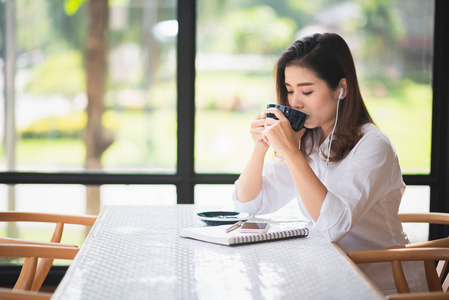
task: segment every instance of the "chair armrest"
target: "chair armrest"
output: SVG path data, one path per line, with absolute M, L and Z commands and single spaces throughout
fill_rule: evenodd
M 382 262 L 401 261 L 411 261 L 434 260 L 449 260 L 449 248 L 401 248 L 399 249 L 373 250 L 369 251 L 359 251 L 351 252 L 347 255 L 357 264 L 368 263 Z
M 431 212 L 429 213 L 416 213 L 402 214 L 398 214 L 402 222 L 410 222 L 423 223 L 438 224 L 442 224 L 449 225 L 449 214 L 447 213 L 437 213 Z
M 0 244 L 0 257 L 37 257 L 41 258 L 62 259 L 74 259 L 79 250 L 78 248 L 62 246 L 35 245 L 14 244 Z
M 81 225 L 92 226 L 96 220 L 96 216 L 88 215 L 69 215 L 57 214 L 43 213 L 21 212 L 0 212 L 0 221 L 13 222 L 50 222 L 55 223 L 76 224 Z
M 19 290 L 15 290 L 4 288 L 0 288 L 0 299 L 8 300 L 12 299 L 21 300 L 44 300 L 51 299 L 52 294 L 51 293 L 41 292 L 35 292 Z
M 53 242 L 42 242 L 30 240 L 21 239 L 5 237 L 0 237 L 0 244 L 18 244 L 35 245 L 54 246 L 60 247 L 58 246 L 66 247 L 79 248 L 78 245 L 61 243 Z

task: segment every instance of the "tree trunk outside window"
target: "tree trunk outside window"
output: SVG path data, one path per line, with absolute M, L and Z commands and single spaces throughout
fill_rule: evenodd
M 87 171 L 100 171 L 102 168 L 101 157 L 104 152 L 112 143 L 114 139 L 112 135 L 107 133 L 102 124 L 102 117 L 104 110 L 104 101 L 106 66 L 107 42 L 108 25 L 109 15 L 108 0 L 92 0 L 88 2 L 88 22 L 89 22 L 85 53 L 86 71 L 86 86 L 88 101 L 87 110 L 88 122 L 87 122 L 85 139 L 86 147 L 86 158 L 85 167 Z M 98 214 L 100 207 L 100 186 L 86 186 L 86 214 Z

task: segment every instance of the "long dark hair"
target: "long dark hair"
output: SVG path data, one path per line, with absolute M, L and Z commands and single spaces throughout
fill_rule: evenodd
M 332 90 L 337 89 L 341 79 L 346 78 L 347 87 L 346 98 L 340 102 L 339 113 L 335 133 L 335 137 L 333 141 L 329 160 L 334 162 L 342 160 L 355 146 L 362 136 L 361 127 L 367 123 L 374 123 L 365 105 L 359 89 L 358 81 L 353 59 L 349 48 L 343 38 L 336 34 L 331 33 L 319 34 L 317 33 L 303 38 L 294 42 L 287 51 L 282 54 L 277 63 L 275 71 L 276 77 L 276 85 L 277 101 L 279 104 L 288 105 L 287 92 L 285 85 L 285 67 L 294 65 L 309 69 L 319 78 L 325 81 L 328 87 Z M 306 149 L 305 144 L 306 138 L 310 133 L 312 140 L 312 149 L 315 142 L 312 130 L 307 129 L 301 141 L 301 151 L 306 155 L 310 154 L 311 149 Z

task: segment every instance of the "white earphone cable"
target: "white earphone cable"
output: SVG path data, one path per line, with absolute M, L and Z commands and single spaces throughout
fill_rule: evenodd
M 334 132 L 337 124 L 338 118 L 339 104 L 341 100 L 341 96 L 339 96 L 337 104 L 336 113 L 336 117 L 334 125 L 330 135 L 330 139 L 328 147 L 328 151 L 325 168 L 323 175 L 323 181 L 325 178 L 328 166 L 330 154 L 331 148 L 332 143 L 333 139 Z

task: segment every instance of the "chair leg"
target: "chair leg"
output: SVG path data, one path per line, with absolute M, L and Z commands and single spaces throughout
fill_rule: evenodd
M 36 257 L 27 257 L 29 258 L 25 258 L 19 277 L 13 289 L 26 290 L 30 290 L 35 277 L 38 258 Z

